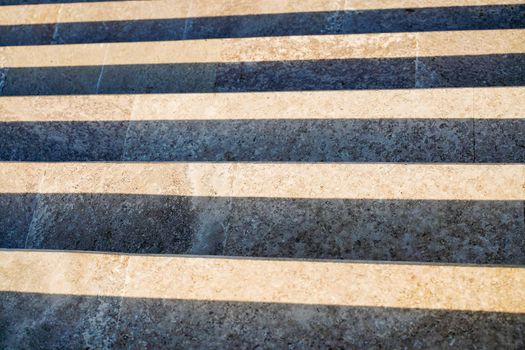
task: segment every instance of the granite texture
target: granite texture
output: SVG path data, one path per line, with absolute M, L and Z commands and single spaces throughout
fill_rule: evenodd
M 277 91 L 352 90 L 418 88 L 461 87 L 525 86 L 525 54 L 508 54 L 506 55 L 486 55 L 412 58 L 316 60 L 292 61 L 224 63 L 192 63 L 137 65 L 112 65 L 104 66 L 9 68 L 2 95 L 8 96 L 25 95 L 62 95 L 103 93 L 108 94 L 143 93 Z
M 0 160 L 9 161 L 244 161 L 349 162 L 503 163 L 508 162 L 525 163 L 523 121 L 520 119 L 420 119 L 303 119 L 283 120 L 269 119 L 247 120 L 216 120 L 100 121 L 0 122 Z
M 80 123 L 70 122 L 47 122 L 39 123 L 35 122 L 19 123 L 15 122 L 0 123 L 0 159 L 4 160 L 19 161 L 118 161 L 122 158 L 125 137 L 128 124 L 124 122 L 115 122 L 109 123 L 93 121 Z
M 189 252 L 195 233 L 195 214 L 188 205 L 191 198 L 163 196 L 105 195 L 87 194 L 80 195 L 56 194 L 56 195 L 39 195 L 31 227 L 28 233 L 26 248 L 33 249 L 56 249 L 145 253 L 167 253 L 174 254 Z
M 314 306 L 223 302 L 219 303 L 188 301 L 124 299 L 121 312 L 121 322 L 115 344 L 115 348 L 138 348 L 161 346 L 181 348 L 202 347 L 214 349 L 229 348 L 249 349 L 260 348 L 302 349 L 337 348 L 404 348 L 425 349 L 434 347 L 447 348 L 468 347 L 493 348 L 502 347 L 516 350 L 524 345 L 525 316 L 521 315 L 422 310 L 409 310 L 382 308 Z
M 463 30 L 510 29 L 525 28 L 525 6 L 521 4 L 508 5 L 433 7 L 428 8 L 384 9 L 298 12 L 291 13 L 249 14 L 233 16 L 218 16 L 206 17 L 168 18 L 94 21 L 70 23 L 60 23 L 57 28 L 49 24 L 36 24 L 3 26 L 0 32 L 0 45 L 70 44 L 81 43 L 157 41 L 166 40 L 227 38 L 304 35 L 400 32 Z M 338 8 L 343 8 L 342 0 Z
M 25 247 L 27 235 L 33 215 L 33 212 L 37 195 L 32 193 L 22 194 L 8 194 L 2 193 L 0 196 L 0 248 L 21 248 Z
M 458 56 L 454 57 L 422 57 L 417 60 L 416 67 L 416 87 L 421 88 L 450 87 L 500 86 L 521 86 L 525 85 L 525 55 L 521 54 L 509 54 L 505 55 Z
M 126 253 L 194 254 L 256 257 L 301 258 L 442 262 L 495 264 L 525 264 L 525 232 L 522 201 L 404 201 L 311 199 L 266 199 L 128 195 L 56 194 L 52 195 L 39 195 L 30 230 L 20 222 L 14 226 L 20 234 L 28 232 L 27 243 L 6 239 L 1 247 L 127 252 Z M 1 200 L 13 202 L 26 197 L 11 195 Z M 27 207 L 25 213 L 32 214 L 32 207 Z
M 520 163 L 525 163 L 525 119 L 511 119 L 507 120 L 474 120 L 475 136 L 475 162 L 497 162 Z
M 525 345 L 525 316 L 516 314 L 450 311 L 442 310 L 413 310 L 386 308 L 226 302 L 184 301 L 157 299 L 94 297 L 9 293 L 1 292 L 0 297 L 0 315 L 12 315 L 8 318 L 0 317 L 0 347 L 15 349 L 31 348 L 36 349 L 61 348 L 135 349 L 152 348 L 197 348 L 218 349 L 231 348 L 248 349 L 269 347 L 286 349 L 347 348 L 407 348 L 425 349 L 432 347 L 456 349 L 476 346 L 482 349 L 498 348 L 519 349 Z
M 525 348 L 525 245 L 525 136 L 524 113 L 525 59 L 523 37 L 525 5 L 512 0 L 440 1 L 214 1 L 101 2 L 89 4 L 90 0 L 0 0 L 0 96 L 0 126 L 0 217 L 0 249 L 0 280 L 0 349 L 279 348 L 415 348 Z M 195 257 L 191 255 L 226 255 L 234 258 Z
M 105 66 L 103 74 L 100 81 L 99 93 L 106 94 L 123 93 L 156 93 L 179 92 L 210 92 L 214 90 L 213 86 L 215 78 L 215 64 L 182 64 L 124 65 Z
M 472 122 L 465 120 L 353 120 L 266 120 L 210 121 L 183 121 L 131 122 L 127 136 L 124 160 L 157 161 L 275 161 L 331 162 L 469 162 L 473 160 L 471 137 L 472 133 Z
M 7 96 L 26 95 L 56 95 L 93 94 L 97 92 L 97 84 L 103 68 L 102 66 L 89 66 L 85 67 L 50 67 L 30 68 L 26 69 L 22 68 L 13 68 L 9 69 L 6 75 L 5 83 L 2 94 Z
M 311 261 L 119 255 L 63 252 L 0 251 L 3 266 L 0 282 L 0 346 L 10 348 L 47 348 L 51 347 L 98 348 L 174 348 L 274 347 L 285 348 L 353 347 L 362 348 L 407 347 L 416 348 L 441 347 L 521 348 L 524 341 L 524 291 L 520 288 L 525 277 L 523 269 L 504 267 Z
M 57 349 L 61 348 L 78 349 L 110 349 L 115 343 L 115 337 L 121 298 L 101 297 L 59 296 L 39 294 L 22 294 L 0 292 L 0 347 L 7 349 Z
M 250 91 L 289 91 L 365 89 L 406 88 L 414 86 L 415 68 L 415 58 L 399 58 L 397 59 L 363 59 L 304 61 L 266 62 L 250 62 L 235 64 L 218 64 L 215 85 L 216 91 L 223 92 Z

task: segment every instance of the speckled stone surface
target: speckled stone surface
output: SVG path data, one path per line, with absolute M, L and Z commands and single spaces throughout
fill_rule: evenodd
M 348 119 L 270 120 L 256 120 L 182 121 L 171 120 L 157 121 L 102 121 L 8 122 L 0 123 L 0 160 L 26 161 L 269 161 L 334 162 L 427 162 L 488 163 L 525 162 L 524 144 L 525 140 L 523 120 L 517 119 L 491 120 L 451 119 L 395 119 L 373 120 Z
M 476 120 L 474 125 L 475 131 L 475 142 L 476 162 L 484 162 L 491 158 L 491 162 L 525 163 L 525 119 L 511 119 L 509 120 L 483 120 L 485 121 Z
M 182 301 L 147 299 L 125 299 L 106 297 L 49 296 L 44 295 L 1 293 L 0 313 L 13 315 L 12 320 L 0 319 L 1 346 L 7 348 L 109 348 L 136 349 L 156 347 L 171 348 L 202 348 L 215 349 L 232 348 L 247 349 L 272 347 L 289 349 L 354 347 L 361 348 L 407 348 L 425 349 L 432 347 L 455 349 L 468 347 L 519 349 L 525 345 L 525 316 L 513 314 L 371 308 L 252 303 Z
M 39 195 L 32 224 L 28 234 L 26 247 L 32 249 L 61 249 L 147 253 L 185 253 L 189 251 L 197 229 L 195 219 L 196 213 L 189 208 L 190 197 L 162 196 L 103 195 L 89 194 L 79 195 L 57 194 L 49 196 Z
M 0 0 L 0 162 L 0 249 L 0 274 L 0 349 L 280 348 L 284 349 L 353 348 L 483 348 L 525 349 L 525 145 L 524 123 L 525 49 L 525 3 L 514 0 L 382 0 L 184 1 Z
M 62 95 L 103 93 L 107 94 L 136 93 L 215 92 L 347 90 L 456 87 L 519 86 L 525 85 L 525 54 L 509 54 L 507 55 L 492 55 L 378 59 L 317 60 L 269 62 L 160 64 L 146 65 L 111 65 L 105 66 L 10 68 L 6 76 L 5 85 L 2 93 L 7 96 L 26 95 Z
M 23 248 L 26 244 L 26 240 L 33 214 L 34 206 L 35 206 L 36 194 L 27 193 L 29 194 L 0 194 L 0 247 L 5 248 Z
M 441 347 L 521 348 L 524 340 L 523 290 L 519 288 L 524 278 L 523 269 L 502 267 L 356 263 L 286 260 L 189 258 L 158 256 L 140 256 L 58 252 L 0 251 L 3 264 L 0 299 L 0 346 L 9 348 L 42 347 L 136 348 L 163 347 L 249 348 L 269 346 L 283 348 L 356 347 L 361 348 L 407 347 L 416 348 Z M 2 315 L 14 315 L 6 319 Z
M 473 161 L 472 146 L 472 122 L 463 120 L 442 120 L 268 120 L 210 121 L 132 122 L 127 134 L 125 160 L 158 161 L 288 161 L 321 162 L 467 162 Z
M 351 10 L 343 11 L 319 11 L 292 13 L 251 14 L 218 16 L 214 12 L 212 17 L 162 18 L 113 21 L 109 20 L 68 23 L 61 23 L 57 26 L 49 24 L 11 25 L 0 27 L 0 45 L 70 44 L 79 43 L 122 42 L 248 37 L 329 34 L 346 34 L 365 33 L 466 30 L 508 29 L 525 27 L 524 13 L 525 6 L 521 4 L 510 5 L 438 7 L 428 8 Z M 344 1 L 330 1 L 340 8 L 344 9 Z M 144 12 L 151 10 L 147 7 Z
M 6 239 L 2 247 L 41 249 L 63 249 L 126 252 L 132 253 L 193 254 L 298 258 L 323 258 L 340 259 L 509 264 L 525 264 L 525 232 L 522 202 L 502 201 L 417 201 L 345 200 L 256 199 L 129 195 L 58 195 L 39 195 L 30 230 L 22 221 L 14 225 L 20 237 L 27 237 L 27 242 Z M 20 197 L 12 195 L 3 200 L 18 201 Z M 32 214 L 32 206 L 25 209 L 26 216 Z
M 427 57 L 419 58 L 416 65 L 416 87 L 463 87 L 486 86 L 521 86 L 525 85 L 525 55 L 521 54 L 509 54 L 503 55 L 464 56 L 448 57 Z
M 12 68 L 8 70 L 5 81 L 5 85 L 2 92 L 3 95 L 50 95 L 57 94 L 61 95 L 84 94 L 94 94 L 97 90 L 97 84 L 102 68 L 101 66 L 79 67 L 48 67 L 28 69 L 24 69 Z
M 122 157 L 128 123 L 124 122 L 116 122 L 108 123 L 93 121 L 80 123 L 70 122 L 51 122 L 37 123 L 33 122 L 23 123 L 0 123 L 0 158 L 5 160 L 22 161 L 119 161 Z

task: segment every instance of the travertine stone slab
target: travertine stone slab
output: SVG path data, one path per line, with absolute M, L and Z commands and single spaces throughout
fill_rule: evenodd
M 525 117 L 525 88 L 518 87 L 512 88 L 503 87 L 501 88 L 496 88 L 486 89 L 480 88 L 474 89 L 474 99 L 473 103 L 474 113 L 474 118 L 479 118 L 500 119 L 503 115 L 507 118 L 520 119 Z
M 520 53 L 525 52 L 524 40 L 525 30 L 489 30 L 485 31 L 460 31 L 442 32 L 336 35 L 253 38 L 233 39 L 190 40 L 184 41 L 95 44 L 52 45 L 0 47 L 0 64 L 5 67 L 78 66 L 137 64 L 240 62 L 334 59 L 367 58 L 380 58 L 469 55 Z
M 525 200 L 525 165 L 510 165 L 383 164 L 371 163 L 358 164 L 268 163 L 52 163 L 0 163 L 2 180 L 0 190 L 4 193 L 22 193 L 36 190 L 40 193 L 93 193 L 181 195 L 231 197 L 308 198 L 372 199 L 495 200 Z M 27 183 L 27 176 L 37 179 L 40 174 L 44 174 L 37 189 L 34 182 Z
M 50 96 L 8 96 L 0 97 L 0 122 L 45 121 L 129 121 L 133 105 L 133 120 L 139 121 L 158 120 L 204 120 L 299 119 L 476 119 L 520 119 L 525 117 L 525 87 L 502 87 L 497 88 L 427 89 L 348 91 L 325 91 L 241 93 L 120 95 Z
M 295 0 L 281 1 L 237 1 L 233 2 L 225 0 L 211 2 L 204 0 L 191 1 L 181 1 L 164 0 L 155 2 L 147 1 L 125 1 L 57 4 L 3 6 L 0 16 L 0 25 L 52 23 L 58 20 L 59 23 L 74 22 L 109 21 L 144 19 L 151 19 L 246 15 L 332 11 L 367 10 L 409 8 L 467 6 L 477 6 L 517 4 L 521 4 L 523 0 L 467 0 L 463 1 L 447 0 L 435 0 L 422 2 L 417 0 L 345 0 L 347 1 L 333 0 L 328 1 L 316 0 L 299 1 Z M 60 9 L 60 17 L 57 16 Z
M 35 96 L 27 97 L 23 96 L 11 97 L 0 97 L 0 117 L 1 122 L 48 121 L 125 121 L 130 118 L 133 102 L 137 97 L 133 95 L 74 95 L 70 96 Z
M 494 54 L 521 53 L 525 52 L 525 30 L 500 29 L 500 30 L 451 31 L 416 33 L 417 43 L 417 57 L 436 56 L 484 55 Z
M 0 291 L 16 292 L 77 295 L 117 296 L 140 298 L 159 298 L 189 300 L 259 302 L 305 304 L 390 307 L 519 313 L 525 312 L 525 271 L 519 267 L 497 267 L 433 265 L 413 265 L 407 264 L 258 260 L 164 256 L 145 256 L 52 252 L 18 251 L 2 250 L 0 254 Z

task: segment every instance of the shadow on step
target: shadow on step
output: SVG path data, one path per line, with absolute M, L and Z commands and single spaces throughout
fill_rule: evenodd
M 11 161 L 233 161 L 348 162 L 441 162 L 472 163 L 525 162 L 525 119 L 488 120 L 454 119 L 299 119 L 290 120 L 266 119 L 262 120 L 198 120 L 124 121 L 54 122 L 0 122 L 0 160 Z
M 230 16 L 161 19 L 145 20 L 90 22 L 49 24 L 0 26 L 0 45 L 28 45 L 151 41 L 276 36 L 339 34 L 440 31 L 457 30 L 513 29 L 525 28 L 525 5 L 464 6 L 404 9 L 390 9 L 347 11 L 294 13 Z
M 157 93 L 281 91 L 348 90 L 463 87 L 525 86 L 525 54 L 507 54 L 503 55 L 453 56 L 441 57 L 374 59 L 350 59 L 216 63 L 195 63 L 54 67 L 9 68 L 0 69 L 0 93 L 7 96 L 26 95 L 112 94 Z
M 0 247 L 11 248 L 104 251 L 131 253 L 194 254 L 258 257 L 306 258 L 497 264 L 525 264 L 525 224 L 523 201 L 352 200 L 334 199 L 232 198 L 153 195 L 87 194 L 1 194 L 0 199 Z
M 464 348 L 479 347 L 517 349 L 525 347 L 525 314 L 440 310 L 288 304 L 132 298 L 36 294 L 32 293 L 0 292 L 0 347 L 7 348 L 83 348 L 87 346 L 97 348 L 131 348 L 140 343 L 140 348 L 282 348 L 295 349 L 316 348 Z

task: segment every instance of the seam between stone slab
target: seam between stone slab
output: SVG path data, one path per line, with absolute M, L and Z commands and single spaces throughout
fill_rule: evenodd
M 189 2 L 188 9 L 186 14 L 186 18 L 182 35 L 182 39 L 185 40 L 187 39 L 188 33 L 192 28 L 193 24 L 193 22 L 192 18 L 190 18 L 191 13 L 192 15 L 193 0 L 190 0 Z
M 138 95 L 133 96 L 132 105 L 129 115 L 127 119 L 127 125 L 122 147 L 121 161 L 125 161 L 127 159 L 129 147 L 129 133 L 131 126 L 132 123 L 135 119 L 136 109 L 138 97 Z
M 474 111 L 475 105 L 475 91 L 472 87 L 472 89 L 470 89 L 471 93 L 471 108 L 472 128 L 472 157 L 472 163 L 476 163 L 476 135 L 475 130 L 476 120 L 476 116 Z
M 419 55 L 420 54 L 419 49 L 419 43 L 420 39 L 419 34 L 416 34 L 415 37 L 415 41 L 416 47 L 415 54 L 414 69 L 415 67 L 414 74 L 414 89 L 419 87 Z
M 230 222 L 232 218 L 233 208 L 233 201 L 232 197 L 228 197 L 228 213 L 225 218 L 226 222 L 222 225 L 224 232 L 224 236 L 222 244 L 222 250 L 221 254 L 224 256 L 228 250 L 227 251 L 227 246 L 230 234 Z M 229 185 L 232 189 L 234 185 L 233 183 L 234 179 L 232 174 L 229 180 L 230 181 Z
M 60 4 L 57 14 L 56 21 L 52 36 L 50 42 L 50 44 L 58 44 L 59 30 L 61 22 L 61 20 L 60 22 L 63 6 L 63 4 Z
M 44 170 L 39 176 L 38 183 L 36 187 L 36 192 L 32 207 L 31 219 L 27 230 L 24 245 L 24 249 L 31 249 L 39 248 L 36 246 L 28 247 L 29 238 L 32 237 L 34 238 L 36 234 L 35 232 L 36 228 L 35 229 L 36 221 L 38 216 L 38 212 L 41 208 L 41 202 L 44 195 L 40 192 L 42 184 L 46 175 Z
M 122 294 L 119 301 L 118 305 L 117 318 L 115 324 L 115 328 L 113 336 L 113 342 L 112 346 L 113 346 L 117 343 L 120 331 L 121 315 L 122 307 L 125 299 L 124 295 L 126 295 L 126 291 L 128 286 L 129 280 L 129 274 L 130 256 L 125 256 L 126 261 L 124 271 L 124 282 L 122 286 Z
M 10 68 L 0 68 L 0 96 L 4 95 L 3 94 L 4 89 L 7 83 L 7 77 L 9 69 Z
M 95 94 L 99 94 L 100 84 L 101 84 L 105 68 L 106 61 L 107 55 L 109 48 L 107 45 L 103 44 L 101 44 L 104 48 L 104 55 L 101 66 L 99 76 L 97 80 L 95 91 Z

